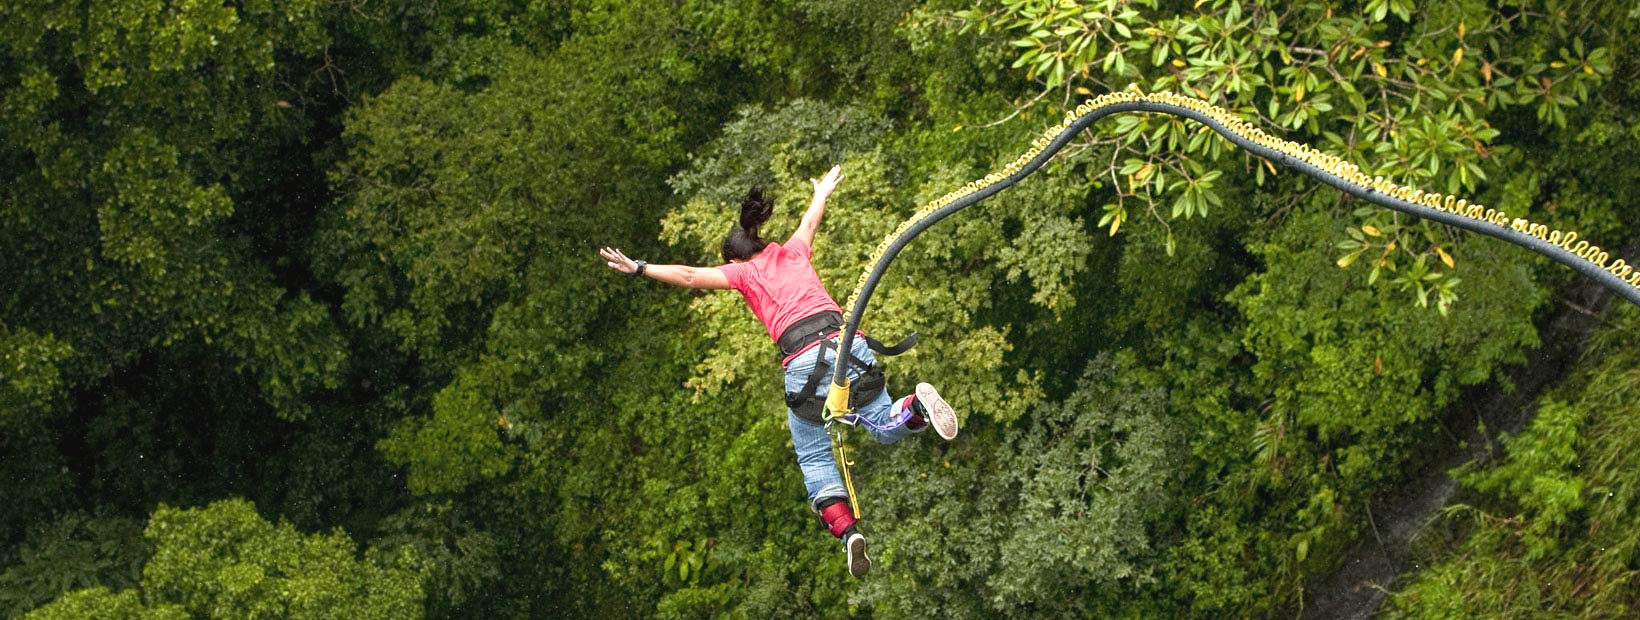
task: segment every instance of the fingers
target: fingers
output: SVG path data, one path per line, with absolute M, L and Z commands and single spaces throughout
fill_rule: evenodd
M 602 258 L 606 260 L 607 265 L 611 268 L 624 271 L 624 266 L 632 262 L 619 250 L 607 246 L 600 249 L 599 253 Z
M 843 177 L 840 164 L 835 164 L 828 171 L 821 179 L 817 180 L 812 177 L 809 179 L 815 191 L 829 191 L 835 188 L 838 183 Z

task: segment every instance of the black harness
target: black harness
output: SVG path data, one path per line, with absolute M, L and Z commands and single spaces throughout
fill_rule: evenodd
M 777 342 L 782 360 L 818 341 L 822 350 L 811 373 L 799 392 L 785 394 L 786 403 L 799 418 L 815 424 L 823 423 L 824 395 L 816 395 L 816 391 L 831 373 L 831 366 L 826 360 L 825 351 L 837 352 L 837 343 L 834 337 L 844 324 L 840 312 L 821 312 L 800 320 L 783 332 Z M 877 364 L 869 364 L 849 352 L 845 352 L 850 371 L 857 367 L 862 371 L 850 380 L 849 407 L 855 409 L 876 399 L 886 386 L 884 376 Z M 870 350 L 879 355 L 890 356 L 898 355 L 915 346 L 917 334 L 913 334 L 891 347 L 869 337 L 864 337 Z

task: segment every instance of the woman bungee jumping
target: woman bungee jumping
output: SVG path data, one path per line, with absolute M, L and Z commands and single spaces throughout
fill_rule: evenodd
M 752 189 L 740 205 L 739 226 L 731 230 L 721 247 L 726 264 L 714 267 L 650 264 L 628 258 L 620 250 L 606 247 L 599 251 L 609 267 L 630 275 L 644 276 L 681 287 L 707 289 L 734 289 L 741 294 L 779 348 L 785 377 L 788 425 L 811 508 L 845 547 L 849 572 L 857 578 L 870 570 L 866 539 L 859 528 L 833 454 L 821 410 L 829 389 L 830 364 L 837 363 L 837 337 L 843 324 L 839 306 L 828 294 L 811 264 L 813 242 L 828 198 L 842 178 L 840 166 L 833 166 L 821 180 L 810 179 L 815 194 L 796 231 L 781 245 L 761 239 L 757 230 L 772 214 L 772 201 L 758 189 Z M 958 419 L 950 405 L 927 383 L 919 383 L 912 394 L 898 400 L 889 398 L 873 352 L 896 353 L 859 334 L 841 363 L 848 364 L 853 417 L 877 442 L 890 444 L 932 426 L 940 437 L 949 440 L 958 435 Z

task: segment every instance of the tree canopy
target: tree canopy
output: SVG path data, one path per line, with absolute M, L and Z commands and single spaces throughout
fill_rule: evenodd
M 846 173 L 817 238 L 814 266 L 833 296 L 845 296 L 879 241 L 920 205 L 1003 166 L 1085 98 L 1130 87 L 1198 96 L 1263 128 L 1409 185 L 1460 195 L 1633 251 L 1639 247 L 1640 8 L 1569 0 L 1098 0 L 732 0 L 407 3 L 125 0 L 60 4 L 35 0 L 0 6 L 0 492 L 0 612 L 9 618 L 689 618 L 1296 617 L 1377 526 L 1375 512 L 1477 428 L 1499 445 L 1453 471 L 1458 495 L 1414 541 L 1415 566 L 1386 586 L 1388 618 L 1635 616 L 1636 500 L 1636 310 L 1580 288 L 1576 274 L 1521 248 L 1373 207 L 1244 153 L 1195 124 L 1164 116 L 1119 115 L 1091 129 L 1025 182 L 928 230 L 893 264 L 863 324 L 879 338 L 919 332 L 923 343 L 886 367 L 894 395 L 931 381 L 958 407 L 965 429 L 958 441 L 859 446 L 856 475 L 878 568 L 857 582 L 807 508 L 790 448 L 774 347 L 737 294 L 674 290 L 605 269 L 594 251 L 607 244 L 654 263 L 714 265 L 741 196 L 758 185 L 775 197 L 770 239 L 795 228 L 814 178 L 836 163 Z M 1496 394 L 1516 394 L 1527 412 L 1473 410 Z M 1591 317 L 1592 336 L 1547 329 L 1567 316 Z M 1562 366 L 1541 361 L 1565 337 L 1581 352 Z

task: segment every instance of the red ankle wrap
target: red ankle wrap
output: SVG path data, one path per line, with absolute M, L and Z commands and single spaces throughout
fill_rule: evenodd
M 821 518 L 833 535 L 840 538 L 849 527 L 855 524 L 856 520 L 847 502 L 843 501 L 828 505 L 821 510 Z
M 907 396 L 901 400 L 900 405 L 903 413 L 906 417 L 905 426 L 913 431 L 918 430 L 926 426 L 927 422 L 924 416 L 917 410 L 921 407 L 915 406 L 917 397 L 913 394 Z

